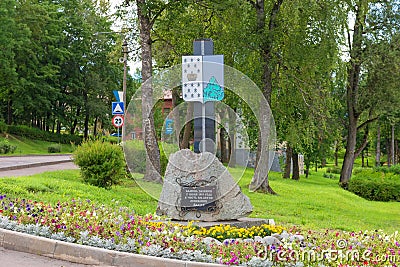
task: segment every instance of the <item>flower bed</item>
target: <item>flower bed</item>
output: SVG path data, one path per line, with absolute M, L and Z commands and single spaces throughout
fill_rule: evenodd
M 220 225 L 207 229 L 191 225 L 185 226 L 170 222 L 166 223 L 153 221 L 153 215 L 139 216 L 129 209 L 119 206 L 116 202 L 114 208 L 94 204 L 89 200 L 72 200 L 68 202 L 54 205 L 0 195 L 0 228 L 23 232 L 59 240 L 121 251 L 193 261 L 218 263 L 228 265 L 257 266 L 400 266 L 400 248 L 398 232 L 388 235 L 380 231 L 349 232 L 329 230 L 323 232 L 307 230 L 294 227 L 286 230 L 281 226 L 263 225 L 246 229 Z

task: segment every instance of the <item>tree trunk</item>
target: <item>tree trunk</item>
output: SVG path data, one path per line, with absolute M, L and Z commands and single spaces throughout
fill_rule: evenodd
M 86 93 L 85 92 L 83 96 L 84 100 L 85 111 L 84 126 L 84 139 L 86 140 L 88 139 L 89 127 L 89 114 L 88 101 L 88 97 Z
M 364 151 L 363 149 L 361 153 L 362 166 L 364 169 L 365 165 L 365 162 Z
M 335 141 L 335 148 L 334 157 L 334 161 L 335 167 L 338 167 L 338 159 L 339 145 L 338 146 L 339 142 L 337 141 Z
M 310 164 L 306 164 L 306 168 L 305 173 L 306 176 L 304 177 L 308 178 L 309 176 L 310 168 Z
M 229 167 L 235 167 L 236 165 L 236 142 L 235 138 L 236 128 L 236 115 L 232 112 L 228 112 L 229 120 L 229 133 L 228 146 L 228 150 L 229 164 L 228 162 Z
M 194 110 L 194 106 L 193 102 L 187 102 L 187 111 L 185 121 L 184 130 L 182 140 L 180 144 L 180 147 L 181 149 L 190 148 L 189 142 L 192 131 L 192 122 L 193 124 L 192 118 Z
M 46 131 L 50 131 L 50 114 L 51 113 L 47 112 L 46 119 L 45 129 Z
M 276 25 L 278 19 L 277 16 L 281 7 L 283 0 L 274 1 L 269 17 L 268 25 L 266 25 L 265 0 L 256 0 L 255 2 L 251 2 L 256 11 L 256 32 L 259 37 L 260 42 L 260 57 L 262 61 L 263 70 L 261 79 L 262 85 L 262 90 L 263 94 L 266 99 L 269 106 L 271 105 L 272 81 L 272 73 L 273 69 L 272 62 L 272 58 L 273 36 Z M 260 134 L 258 140 L 256 169 L 249 188 L 253 191 L 267 192 L 272 194 L 276 194 L 269 185 L 268 176 L 268 170 L 266 170 L 268 163 L 269 157 L 268 148 L 262 147 L 262 143 L 267 141 L 260 138 L 264 134 L 269 134 L 269 132 L 265 133 L 265 130 L 269 129 L 269 125 L 260 125 Z M 260 113 L 260 124 L 262 124 L 267 121 L 264 119 L 264 115 L 269 119 L 271 115 L 265 114 L 267 111 L 261 108 Z M 265 157 L 260 156 L 261 153 L 267 153 Z M 268 27 L 268 32 L 265 32 L 266 26 Z M 260 164 L 260 160 L 267 161 Z M 269 107 L 265 107 L 266 110 Z
M 398 141 L 400 140 L 396 139 L 395 142 L 395 156 L 396 154 L 395 160 L 395 164 L 398 164 L 399 162 L 399 143 Z
M 220 128 L 219 132 L 220 152 L 220 159 L 222 163 L 227 163 L 228 159 L 227 161 L 227 133 L 226 128 L 227 126 L 225 122 L 226 120 L 226 115 L 224 110 L 221 110 L 219 116 L 219 120 L 221 123 L 219 128 Z
M 74 135 L 78 124 L 78 118 L 80 115 L 81 108 L 79 106 L 77 109 L 75 118 L 71 127 L 70 133 L 72 134 L 70 135 Z
M 390 167 L 391 165 L 391 151 L 389 138 L 386 138 L 387 158 L 387 166 Z
M 321 160 L 321 164 L 322 168 L 326 167 L 327 161 L 325 157 L 324 156 Z
M 381 162 L 380 164 L 381 158 L 381 132 L 380 125 L 378 122 L 377 129 L 377 136 L 376 147 L 376 151 L 375 166 L 377 167 L 381 166 Z
M 180 141 L 180 132 L 181 128 L 180 121 L 180 112 L 178 107 L 177 109 L 179 96 L 179 92 L 177 89 L 173 89 L 172 92 L 172 103 L 173 109 L 174 123 L 175 137 L 179 145 Z
M 287 145 L 286 152 L 285 167 L 283 175 L 283 178 L 290 178 L 292 163 L 292 149 L 288 143 Z
M 392 165 L 393 165 L 397 164 L 395 162 L 395 127 L 393 124 L 391 127 L 391 155 L 392 161 L 391 159 Z
M 97 135 L 97 131 L 98 117 L 96 117 L 94 123 L 93 135 L 96 137 Z
M 143 81 L 142 87 L 142 110 L 143 132 L 143 137 L 145 142 L 146 152 L 146 170 L 144 180 L 162 183 L 160 159 L 160 151 L 158 146 L 154 124 L 154 115 L 152 111 L 153 105 L 153 91 L 151 81 L 150 79 L 152 75 L 152 50 L 151 30 L 152 26 L 148 9 L 146 7 L 146 0 L 137 0 L 137 11 L 139 23 L 139 33 L 141 49 L 142 69 L 141 73 Z
M 221 161 L 222 163 L 226 163 L 228 162 L 227 158 L 227 144 L 226 146 L 227 141 L 226 139 L 227 133 L 225 128 L 223 126 L 220 130 L 220 134 L 221 156 Z
M 340 176 L 340 183 L 343 187 L 347 187 L 347 185 L 349 181 L 351 176 L 355 158 L 354 159 L 356 143 L 357 127 L 357 120 L 358 119 L 353 116 L 349 115 L 349 122 L 347 138 L 346 150 Z
M 7 103 L 7 124 L 10 125 L 12 124 L 12 100 L 8 100 Z
M 61 132 L 61 124 L 60 120 L 57 120 L 56 133 L 60 134 Z M 72 135 L 72 130 L 71 133 Z
M 297 152 L 293 152 L 292 156 L 293 162 L 292 179 L 295 180 L 299 180 L 300 178 L 299 166 L 299 162 L 298 158 L 299 156 Z
M 363 6 L 359 5 L 356 9 L 356 15 L 353 34 L 353 38 L 350 53 L 350 65 L 348 68 L 348 80 L 347 84 L 346 97 L 348 117 L 348 128 L 346 150 L 340 176 L 340 183 L 342 187 L 346 188 L 351 177 L 354 163 L 356 146 L 357 126 L 358 120 L 360 115 L 357 111 L 357 106 L 359 83 L 361 68 L 362 52 L 363 30 L 363 25 L 365 24 L 366 14 Z

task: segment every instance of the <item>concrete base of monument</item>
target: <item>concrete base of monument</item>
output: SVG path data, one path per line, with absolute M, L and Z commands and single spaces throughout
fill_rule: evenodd
M 214 221 L 189 221 L 169 220 L 171 221 L 163 220 L 154 220 L 157 222 L 163 222 L 167 223 L 168 222 L 177 223 L 182 225 L 186 225 L 190 222 L 197 226 L 207 228 L 220 225 L 228 225 L 240 228 L 250 228 L 254 226 L 259 226 L 263 224 L 275 225 L 275 221 L 273 219 L 269 219 L 255 218 L 244 217 L 236 220 Z

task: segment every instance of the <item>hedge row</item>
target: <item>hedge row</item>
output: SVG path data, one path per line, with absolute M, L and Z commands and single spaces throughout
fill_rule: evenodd
M 358 172 L 357 174 L 353 176 L 348 185 L 348 190 L 368 200 L 379 201 L 396 201 L 400 202 L 400 175 L 393 172 L 385 172 L 381 171 L 381 168 L 377 168 L 373 169 L 369 169 Z
M 400 164 L 396 164 L 398 165 L 394 165 L 390 167 L 383 166 L 381 167 L 377 167 L 376 170 L 386 173 L 393 173 L 399 175 L 400 175 Z
M 82 141 L 82 137 L 76 135 L 60 134 L 44 131 L 37 128 L 30 127 L 22 125 L 7 125 L 0 122 L 0 132 L 12 134 L 31 139 L 53 142 L 64 144 L 80 144 Z

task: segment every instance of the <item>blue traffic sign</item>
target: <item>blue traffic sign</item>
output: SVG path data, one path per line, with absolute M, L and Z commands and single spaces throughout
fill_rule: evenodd
M 124 102 L 112 102 L 112 115 L 124 115 Z
M 173 120 L 171 119 L 166 119 L 165 122 L 165 134 L 169 135 L 173 133 Z

